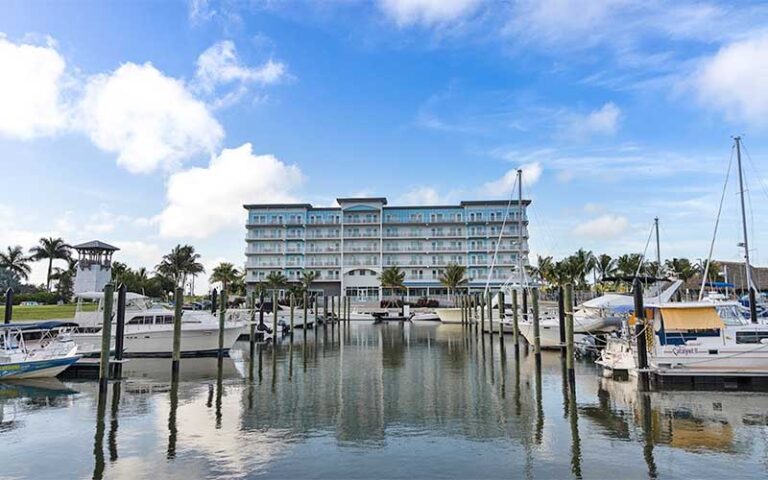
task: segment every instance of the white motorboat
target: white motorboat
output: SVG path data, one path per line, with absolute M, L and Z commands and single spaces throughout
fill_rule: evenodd
M 126 357 L 135 356 L 171 356 L 173 349 L 173 327 L 174 311 L 164 307 L 153 305 L 150 299 L 140 294 L 128 293 L 126 297 L 126 311 L 124 341 L 124 353 Z M 218 351 L 219 319 L 207 311 L 191 311 L 187 310 L 182 312 L 181 335 L 181 353 L 186 356 L 211 354 Z M 103 293 L 97 292 L 78 294 L 78 305 L 74 320 L 78 327 L 78 332 L 71 335 L 76 343 L 92 349 L 94 344 L 100 346 L 103 314 Z M 224 329 L 224 348 L 227 352 L 247 326 L 243 320 L 225 320 Z M 96 311 L 83 311 L 82 304 L 86 300 L 98 300 L 98 307 Z M 116 322 L 113 315 L 112 331 L 114 336 Z
M 739 312 L 738 304 L 734 302 L 714 304 L 705 302 L 652 304 L 645 307 L 654 314 L 650 319 L 653 330 L 652 341 L 648 346 L 649 366 L 655 374 L 662 376 L 768 376 L 768 325 L 750 323 Z
M 603 372 L 604 376 L 610 377 L 616 372 L 636 373 L 636 362 L 633 349 L 631 343 L 627 338 L 609 337 L 604 348 L 595 363 L 603 367 Z
M 423 312 L 421 313 L 414 313 L 410 320 L 413 322 L 441 322 L 439 315 L 433 312 Z
M 0 380 L 11 379 L 54 377 L 81 358 L 77 353 L 77 345 L 71 340 L 64 340 L 48 335 L 43 335 L 34 349 L 24 341 L 24 327 L 12 324 L 0 325 Z
M 462 324 L 462 309 L 455 307 L 453 308 L 436 308 L 435 312 L 438 316 L 441 322 L 447 324 Z

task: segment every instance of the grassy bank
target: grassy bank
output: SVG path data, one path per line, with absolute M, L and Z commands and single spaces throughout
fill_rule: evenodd
M 63 305 L 51 305 L 29 306 L 13 306 L 13 321 L 31 321 L 38 320 L 61 319 L 65 320 L 74 318 L 75 308 L 75 304 L 67 304 Z M 83 306 L 85 311 L 94 311 L 98 305 L 94 304 L 85 304 Z M 5 310 L 4 306 L 0 308 L 0 322 L 4 318 Z

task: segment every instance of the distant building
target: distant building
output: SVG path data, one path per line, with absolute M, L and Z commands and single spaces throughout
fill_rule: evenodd
M 719 274 L 718 280 L 723 283 L 728 283 L 728 288 L 740 293 L 747 293 L 747 283 L 746 270 L 744 262 L 714 260 L 719 268 L 718 274 Z M 752 279 L 758 291 L 768 291 L 768 267 L 758 267 L 753 265 L 751 268 L 752 274 Z M 698 291 L 701 287 L 702 274 L 698 274 L 686 282 L 685 287 L 692 291 Z
M 264 281 L 271 272 L 282 272 L 291 282 L 299 281 L 303 271 L 315 271 L 318 279 L 313 286 L 327 295 L 346 295 L 358 301 L 374 301 L 392 292 L 382 291 L 379 278 L 383 269 L 396 266 L 405 272 L 406 297 L 413 298 L 446 296 L 446 289 L 439 281 L 444 268 L 451 263 L 467 266 L 468 287 L 476 292 L 484 288 L 490 272 L 490 285 L 498 286 L 517 273 L 519 262 L 528 266 L 528 235 L 526 209 L 530 202 L 488 201 L 464 201 L 457 205 L 439 206 L 387 206 L 387 198 L 338 198 L 339 207 L 316 208 L 309 204 L 269 204 L 243 205 L 248 212 L 246 228 L 246 282 L 249 287 Z
M 71 247 L 78 252 L 77 271 L 74 284 L 74 294 L 86 292 L 98 292 L 102 291 L 105 285 L 111 281 L 111 261 L 113 253 L 120 249 L 100 241 L 91 241 Z

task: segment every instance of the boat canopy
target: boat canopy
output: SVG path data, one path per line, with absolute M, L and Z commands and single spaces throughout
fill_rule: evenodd
M 101 300 L 105 297 L 103 292 L 94 292 L 83 292 L 76 295 L 77 298 L 85 300 Z M 140 299 L 149 298 L 137 293 L 131 292 L 126 292 L 126 300 Z M 115 293 L 115 299 L 117 296 Z
M 674 307 L 669 306 L 660 308 L 661 314 L 665 330 L 705 330 L 720 329 L 724 328 L 724 324 L 714 305 L 695 305 L 697 306 Z
M 49 330 L 57 328 L 70 327 L 76 327 L 79 325 L 75 322 L 63 321 L 56 321 L 52 320 L 50 321 L 16 323 L 0 324 L 0 329 L 11 329 L 24 331 L 37 330 Z

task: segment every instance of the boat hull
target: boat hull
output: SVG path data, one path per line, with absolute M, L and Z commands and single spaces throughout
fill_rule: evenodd
M 51 359 L 43 359 L 34 361 L 12 362 L 0 364 L 0 380 L 13 379 L 44 378 L 54 377 L 61 373 L 82 357 L 79 355 L 71 355 L 66 357 Z
M 442 323 L 451 324 L 462 324 L 462 308 L 438 308 L 434 310 Z
M 541 349 L 557 349 L 561 348 L 560 337 L 560 331 L 558 323 L 542 322 L 539 326 L 539 340 Z M 519 329 L 520 333 L 532 346 L 534 343 L 534 333 L 533 322 L 519 322 Z M 584 342 L 586 335 L 574 333 L 574 345 Z
M 173 351 L 173 329 L 150 330 L 127 332 L 124 337 L 124 358 L 152 356 L 164 357 L 171 356 Z M 181 334 L 181 354 L 185 356 L 206 355 L 218 352 L 218 328 L 184 328 Z M 239 337 L 241 333 L 245 332 L 246 327 L 242 325 L 236 326 L 226 326 L 224 330 L 224 350 L 228 351 Z M 86 345 L 92 345 L 96 339 L 101 338 L 99 333 L 91 334 L 77 334 L 72 336 L 78 345 L 82 343 Z

